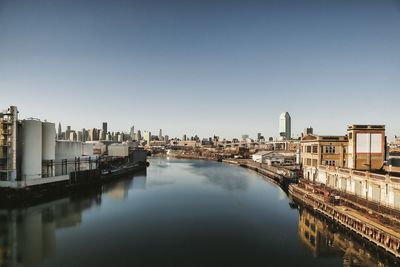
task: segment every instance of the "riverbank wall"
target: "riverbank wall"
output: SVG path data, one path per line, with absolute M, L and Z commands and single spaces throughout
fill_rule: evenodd
M 132 164 L 132 165 L 119 168 L 109 172 L 103 172 L 99 167 L 91 170 L 86 170 L 74 171 L 66 175 L 55 177 L 45 178 L 41 178 L 29 181 L 17 181 L 15 185 L 11 186 L 4 186 L 0 187 L 0 206 L 7 208 L 22 207 L 27 206 L 70 194 L 76 192 L 89 191 L 96 188 L 100 188 L 104 184 L 118 179 L 122 177 L 146 170 L 148 164 Z
M 300 183 L 289 185 L 289 195 L 294 201 L 316 212 L 356 234 L 360 237 L 400 259 L 400 222 L 393 218 L 386 217 L 386 221 L 383 217 L 366 210 L 361 210 L 355 207 L 350 207 L 346 202 L 339 198 L 331 198 L 326 195 L 322 195 L 314 190 L 312 186 L 308 186 L 307 184 Z
M 294 173 L 282 168 L 273 167 L 269 166 L 265 166 L 265 164 L 261 164 L 253 162 L 249 160 L 233 160 L 224 159 L 222 162 L 242 167 L 256 172 L 260 174 L 264 177 L 278 185 L 287 193 L 289 185 L 293 183 L 297 183 L 298 180 Z

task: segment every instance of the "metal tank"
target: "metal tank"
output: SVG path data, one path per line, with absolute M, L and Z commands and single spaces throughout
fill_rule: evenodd
M 42 158 L 43 164 L 42 169 L 42 173 L 44 177 L 49 177 L 54 176 L 55 151 L 56 143 L 56 135 L 55 124 L 50 122 L 43 122 L 42 125 Z
M 34 179 L 42 177 L 42 124 L 40 120 L 36 119 L 27 119 L 22 121 L 22 135 L 21 133 L 22 141 L 22 145 L 21 149 L 22 153 L 21 162 L 21 176 L 22 180 L 27 180 Z
M 58 175 L 64 175 L 68 174 L 72 171 L 74 170 L 75 166 L 74 162 L 75 158 L 82 157 L 82 143 L 83 142 L 58 140 L 56 143 L 56 162 L 57 162 L 55 170 L 55 174 Z M 62 165 L 66 163 L 61 163 L 66 160 L 67 162 L 67 166 Z
M 76 141 L 60 141 L 60 140 L 56 142 L 56 161 L 64 159 L 71 160 L 75 159 L 75 157 L 81 157 L 82 155 L 82 142 Z

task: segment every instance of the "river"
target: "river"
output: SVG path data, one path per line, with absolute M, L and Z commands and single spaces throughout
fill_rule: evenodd
M 104 185 L 98 190 L 73 195 L 22 209 L 0 209 L 0 266 L 191 266 L 389 266 L 398 264 L 394 258 L 383 253 L 306 209 L 299 209 L 289 206 L 290 200 L 284 191 L 274 184 L 252 171 L 222 163 L 205 161 L 163 159 L 155 158 L 150 160 L 150 166 L 145 173 L 141 173 Z

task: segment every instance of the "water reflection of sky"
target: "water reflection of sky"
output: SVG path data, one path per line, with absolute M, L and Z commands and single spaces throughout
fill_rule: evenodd
M 133 179 L 129 177 L 103 186 L 102 190 L 62 199 L 23 209 L 11 210 L 0 210 L 0 247 L 2 254 L 0 266 L 209 266 L 354 266 L 358 262 L 360 266 L 393 265 L 384 255 L 375 254 L 325 221 L 304 210 L 290 209 L 287 197 L 281 189 L 251 171 L 214 162 L 166 160 L 158 160 L 158 164 L 152 164 L 147 173 L 137 174 Z

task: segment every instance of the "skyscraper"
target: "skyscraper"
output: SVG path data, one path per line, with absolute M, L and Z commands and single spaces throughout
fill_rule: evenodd
M 71 126 L 67 126 L 65 134 L 65 137 L 62 139 L 69 140 L 70 136 L 71 128 Z
M 279 124 L 279 129 L 280 137 L 285 140 L 287 140 L 291 139 L 291 118 L 288 112 L 284 112 L 280 115 Z
M 159 133 L 158 137 L 160 141 L 163 139 L 162 133 L 162 129 L 159 129 Z
M 107 122 L 103 122 L 102 125 L 102 127 L 101 140 L 105 140 L 106 138 L 107 133 L 108 131 L 107 126 Z
M 147 143 L 147 145 L 150 145 L 151 137 L 151 132 L 149 131 L 144 131 L 144 139 Z
M 130 134 L 132 141 L 136 141 L 135 138 L 136 140 L 135 135 L 134 126 L 132 126 L 130 130 Z
M 59 121 L 58 129 L 57 138 L 59 141 L 62 137 L 62 132 L 61 123 Z

